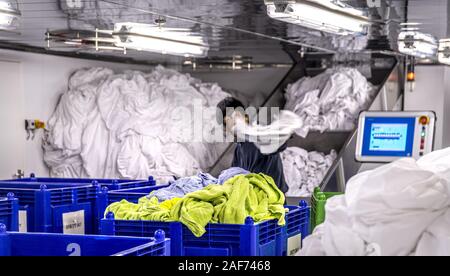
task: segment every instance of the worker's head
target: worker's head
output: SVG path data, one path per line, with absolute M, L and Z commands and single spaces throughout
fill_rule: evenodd
M 219 124 L 223 124 L 226 131 L 232 132 L 235 125 L 239 122 L 244 122 L 248 123 L 249 119 L 245 112 L 245 108 L 242 102 L 237 99 L 232 97 L 228 97 L 221 101 L 217 106 L 218 110 L 217 119 Z

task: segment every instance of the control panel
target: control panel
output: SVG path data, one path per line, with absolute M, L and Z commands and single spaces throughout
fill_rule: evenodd
M 399 158 L 410 157 L 417 159 L 433 150 L 435 127 L 436 117 L 434 112 L 363 112 L 360 116 L 356 152 L 356 160 L 360 162 L 365 162 L 384 163 L 391 162 Z

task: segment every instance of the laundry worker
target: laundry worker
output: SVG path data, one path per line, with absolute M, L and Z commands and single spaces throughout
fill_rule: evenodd
M 282 161 L 280 154 L 287 148 L 286 144 L 282 145 L 276 152 L 269 154 L 263 154 L 255 144 L 247 140 L 241 142 L 237 142 L 232 165 L 234 167 L 239 167 L 253 173 L 262 173 L 272 177 L 280 190 L 285 193 L 289 190 L 285 180 Z M 229 134 L 235 135 L 234 128 L 238 121 L 243 120 L 249 125 L 249 118 L 247 114 L 245 114 L 245 108 L 242 102 L 235 98 L 229 97 L 220 102 L 218 105 L 218 117 L 217 117 L 219 124 L 223 123 L 225 131 Z M 231 114 L 227 114 L 227 110 L 235 110 Z

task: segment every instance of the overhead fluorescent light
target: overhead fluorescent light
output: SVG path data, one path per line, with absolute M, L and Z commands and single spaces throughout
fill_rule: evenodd
M 114 41 L 114 45 L 117 47 L 172 55 L 190 57 L 204 57 L 208 55 L 209 47 L 205 40 L 200 34 L 191 32 L 189 29 L 177 28 L 168 28 L 155 24 L 125 23 L 116 23 L 114 29 L 113 35 Z
M 403 32 L 412 31 L 420 31 L 421 29 L 417 27 L 404 27 L 399 31 Z
M 443 64 L 450 65 L 450 39 L 441 39 L 439 43 L 438 58 L 439 62 Z
M 401 28 L 401 32 L 412 31 L 418 31 L 422 30 L 420 28 L 422 25 L 422 23 L 414 22 L 405 22 L 400 24 Z
M 403 22 L 405 23 L 401 23 L 400 26 L 420 26 L 424 24 L 417 22 Z
M 330 0 L 265 0 L 268 15 L 274 19 L 330 33 L 341 35 L 359 34 L 364 35 L 368 33 L 368 27 L 370 23 L 363 11 L 354 8 L 337 0 L 332 1 Z
M 434 36 L 416 31 L 402 31 L 399 35 L 398 40 L 399 50 L 401 53 L 413 56 L 420 58 L 436 58 L 438 50 L 438 41 Z
M 21 16 L 21 13 L 18 7 L 17 1 L 10 1 L 0 0 L 0 30 L 12 30 L 17 28 L 18 27 L 18 23 Z

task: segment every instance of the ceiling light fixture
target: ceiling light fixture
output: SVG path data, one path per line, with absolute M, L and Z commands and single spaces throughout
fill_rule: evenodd
M 354 8 L 338 0 L 265 0 L 268 15 L 274 19 L 326 32 L 341 35 L 366 35 L 368 32 L 368 28 L 370 21 L 363 11 Z
M 403 31 L 399 34 L 398 41 L 399 51 L 404 54 L 424 59 L 425 58 L 436 58 L 438 50 L 438 42 L 436 38 L 431 35 L 422 33 L 417 31 Z
M 122 23 L 116 23 L 113 31 L 114 45 L 121 48 L 128 49 L 132 49 L 157 53 L 189 57 L 203 57 L 207 56 L 209 50 L 209 46 L 205 40 L 200 34 L 191 32 L 189 29 L 175 28 L 170 28 L 164 27 L 159 24 Z
M 4 0 L 0 0 L 0 30 L 13 30 L 17 28 L 18 26 L 19 20 L 21 16 L 21 13 L 18 7 L 17 1 L 13 0 L 6 1 Z
M 401 23 L 400 26 L 420 26 L 424 24 L 417 22 L 403 22 L 405 23 Z

